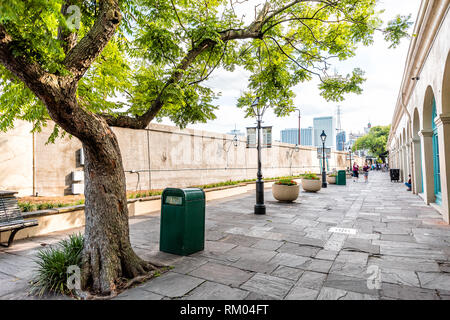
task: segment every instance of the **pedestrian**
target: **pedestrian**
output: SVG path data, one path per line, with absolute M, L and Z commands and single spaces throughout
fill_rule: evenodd
M 353 178 L 354 183 L 356 180 L 354 180 L 359 178 L 359 167 L 356 162 L 354 162 L 352 170 L 353 171 L 353 175 L 354 179 Z
M 409 174 L 409 178 L 408 182 L 407 182 L 404 184 L 408 187 L 407 191 L 411 191 L 412 190 L 411 187 L 411 174 Z
M 363 168 L 363 169 L 365 181 L 367 184 L 368 180 L 368 176 L 370 168 L 366 160 L 364 167 Z

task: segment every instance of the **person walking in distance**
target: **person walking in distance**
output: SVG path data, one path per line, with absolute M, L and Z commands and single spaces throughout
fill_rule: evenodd
M 353 171 L 353 175 L 354 179 L 353 180 L 354 182 L 359 179 L 359 167 L 356 162 L 354 162 L 352 170 Z
M 365 183 L 369 182 L 368 181 L 368 176 L 370 168 L 366 160 L 364 167 L 363 168 Z

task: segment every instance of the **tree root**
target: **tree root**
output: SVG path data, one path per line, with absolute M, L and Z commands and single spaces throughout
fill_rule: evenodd
M 88 292 L 78 293 L 78 297 L 82 299 L 89 300 L 108 300 L 113 298 L 117 296 L 124 291 L 133 287 L 137 285 L 141 284 L 166 272 L 170 270 L 169 266 L 165 266 L 144 261 L 146 265 L 145 268 L 147 273 L 140 275 L 130 279 L 121 278 L 117 284 L 116 289 L 111 292 L 110 295 L 105 296 L 103 295 L 98 295 Z

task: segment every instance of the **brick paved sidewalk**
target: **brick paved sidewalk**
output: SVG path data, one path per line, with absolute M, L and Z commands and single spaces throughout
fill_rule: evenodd
M 371 172 L 368 183 L 347 180 L 347 186 L 331 185 L 317 193 L 302 192 L 295 203 L 288 204 L 275 202 L 270 191 L 266 192 L 267 216 L 253 215 L 254 192 L 207 203 L 207 209 L 205 250 L 186 257 L 159 252 L 159 216 L 140 216 L 130 220 L 132 244 L 141 258 L 174 266 L 173 270 L 140 286 L 122 293 L 116 299 L 401 299 L 450 299 L 450 227 L 444 224 L 441 216 L 418 197 L 408 192 L 403 184 L 390 182 L 387 173 Z M 33 259 L 41 243 L 53 243 L 67 236 L 66 232 L 32 239 L 17 241 L 11 249 L 0 249 L 0 299 L 31 299 L 27 294 L 27 281 L 32 276 Z

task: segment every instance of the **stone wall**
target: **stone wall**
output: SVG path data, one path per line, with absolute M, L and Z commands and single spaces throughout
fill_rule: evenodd
M 120 145 L 126 176 L 128 190 L 162 189 L 169 186 L 180 187 L 206 184 L 231 180 L 238 180 L 255 178 L 257 169 L 257 149 L 247 149 L 245 137 L 240 137 L 237 147 L 233 143 L 233 136 L 190 129 L 180 129 L 176 127 L 156 124 L 152 124 L 145 130 L 134 130 L 114 127 Z M 35 136 L 35 192 L 42 196 L 71 194 L 72 172 L 84 170 L 78 156 L 82 144 L 75 137 L 59 139 L 55 144 L 46 144 L 54 124 L 50 124 Z M 320 167 L 316 148 L 303 146 L 297 151 L 294 145 L 275 142 L 272 148 L 262 149 L 263 176 L 268 178 L 303 173 L 309 171 L 320 173 Z M 23 156 L 19 159 L 14 153 L 8 161 L 0 161 L 0 188 L 17 190 L 21 196 L 32 193 L 29 186 L 33 179 L 32 159 L 22 162 Z M 0 136 L 0 147 L 7 141 L 8 151 L 22 140 L 26 140 L 22 151 L 31 159 L 33 152 L 32 135 L 27 140 L 25 132 L 20 130 L 20 135 L 14 130 Z M 333 152 L 329 164 L 330 169 L 345 169 L 349 164 L 344 152 Z M 20 180 L 15 179 L 20 172 L 25 177 Z

